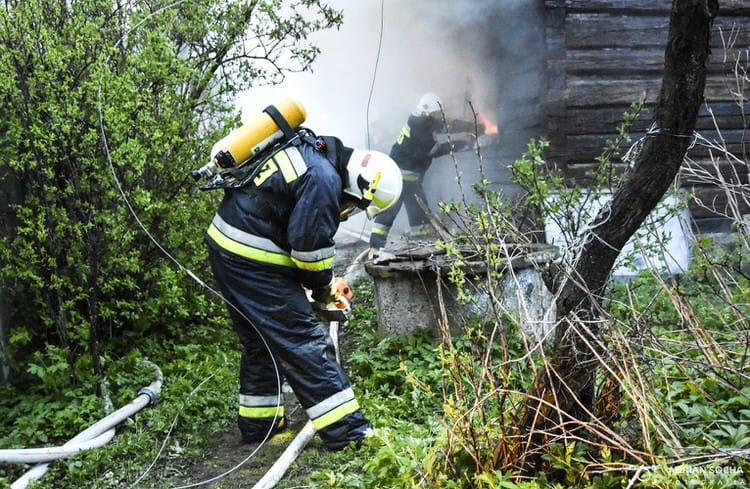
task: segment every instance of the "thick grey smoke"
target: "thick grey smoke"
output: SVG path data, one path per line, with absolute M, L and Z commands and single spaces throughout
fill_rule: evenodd
M 240 100 L 246 117 L 259 111 L 273 100 L 286 95 L 296 96 L 307 108 L 308 118 L 305 124 L 319 134 L 337 135 L 348 145 L 388 151 L 423 92 L 434 92 L 440 95 L 448 117 L 472 118 L 468 102 L 493 125 L 498 124 L 503 137 L 505 147 L 521 148 L 536 129 L 541 76 L 544 59 L 541 15 L 544 3 L 539 0 L 382 0 L 331 0 L 331 4 L 344 11 L 344 24 L 340 30 L 320 33 L 313 40 L 322 50 L 310 73 L 290 74 L 280 87 L 253 90 Z M 425 184 L 441 183 L 432 194 L 431 205 L 456 195 L 458 190 L 450 187 L 456 176 L 452 164 L 435 163 Z M 490 170 L 489 178 L 503 184 L 507 176 L 507 161 L 485 161 Z M 469 152 L 465 156 L 468 169 L 464 185 L 476 180 L 476 157 Z
M 307 125 L 317 132 L 338 135 L 352 146 L 389 146 L 422 93 L 430 91 L 440 94 L 449 117 L 470 117 L 468 102 L 494 123 L 503 117 L 498 113 L 505 97 L 510 102 L 531 97 L 526 92 L 535 90 L 539 82 L 520 75 L 527 69 L 525 59 L 541 61 L 542 55 L 534 38 L 538 24 L 533 18 L 539 8 L 530 0 L 383 0 L 334 0 L 329 3 L 344 11 L 344 24 L 340 30 L 320 33 L 313 40 L 323 50 L 310 73 L 290 74 L 280 87 L 254 89 L 239 101 L 249 117 L 279 96 L 292 95 L 300 99 L 308 110 Z

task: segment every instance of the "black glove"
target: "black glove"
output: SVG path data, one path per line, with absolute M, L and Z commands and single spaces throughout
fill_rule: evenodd
M 318 303 L 327 304 L 336 300 L 336 292 L 337 294 L 333 279 L 327 286 L 313 290 L 311 294 L 313 301 Z

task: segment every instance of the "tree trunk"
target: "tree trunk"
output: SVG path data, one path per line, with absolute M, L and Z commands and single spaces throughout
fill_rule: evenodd
M 606 285 L 617 257 L 623 247 L 658 203 L 674 180 L 692 141 L 697 115 L 702 101 L 705 82 L 711 24 L 718 10 L 718 0 L 673 0 L 668 39 L 665 51 L 664 76 L 651 130 L 645 139 L 633 166 L 615 192 L 609 205 L 604 207 L 581 239 L 580 251 L 576 254 L 570 267 L 560 271 L 556 281 L 559 295 L 557 301 L 558 321 L 554 352 L 546 368 L 540 371 L 520 412 L 518 431 L 531 434 L 532 448 L 541 448 L 553 438 L 565 435 L 590 417 L 595 399 L 594 391 L 597 362 L 592 348 L 598 340 L 597 313 L 600 294 Z M 524 468 L 531 473 L 541 467 L 540 451 L 522 447 L 526 454 Z

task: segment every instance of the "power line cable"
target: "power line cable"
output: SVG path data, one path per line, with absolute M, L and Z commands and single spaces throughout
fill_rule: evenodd
M 366 120 L 367 142 L 367 148 L 371 150 L 370 123 L 369 119 L 370 115 L 370 107 L 380 59 L 384 29 L 384 0 L 381 0 L 380 17 L 380 28 L 378 46 L 371 83 L 368 98 L 366 110 Z

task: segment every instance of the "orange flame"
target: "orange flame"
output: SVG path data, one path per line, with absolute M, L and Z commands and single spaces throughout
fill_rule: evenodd
M 491 122 L 489 118 L 482 114 L 478 112 L 477 117 L 477 122 L 483 124 L 485 128 L 484 134 L 490 135 L 493 134 L 498 134 L 499 130 L 497 125 Z

